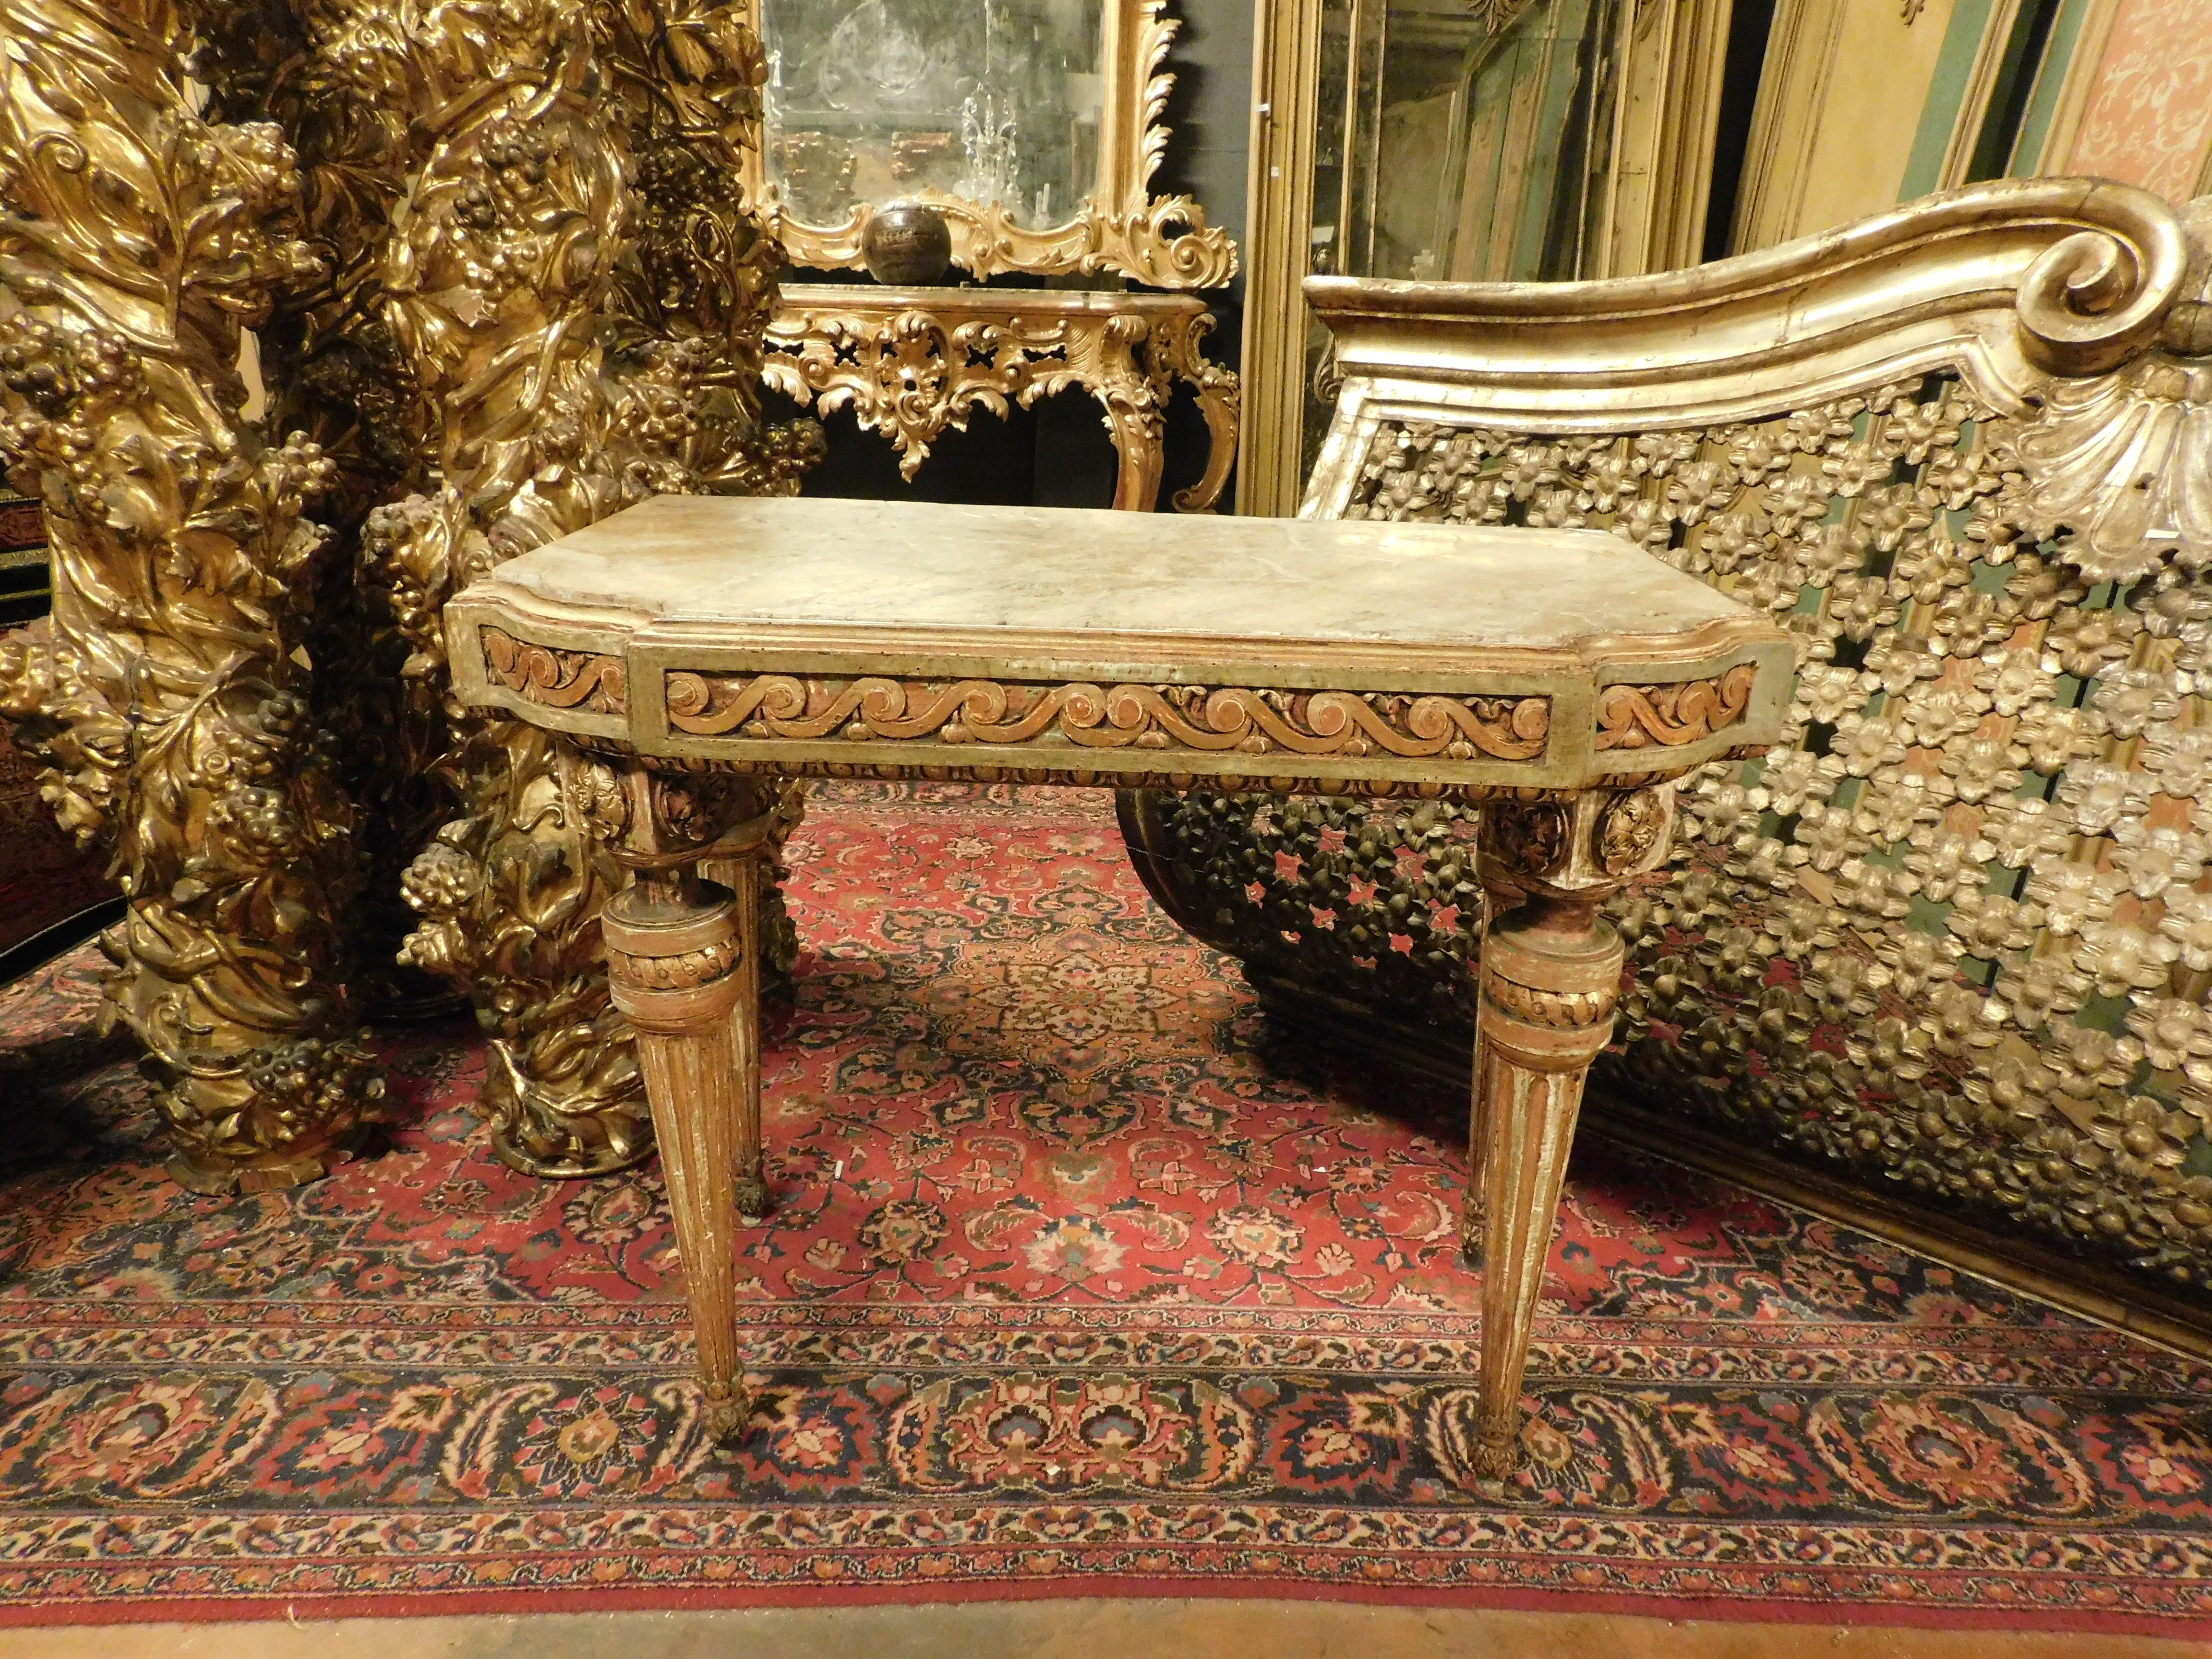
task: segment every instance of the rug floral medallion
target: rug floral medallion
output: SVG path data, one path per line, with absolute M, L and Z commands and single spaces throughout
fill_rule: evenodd
M 760 1407 L 742 1444 L 704 1436 L 658 1166 L 581 1185 L 538 1183 L 498 1164 L 469 1111 L 482 1056 L 461 1027 L 385 1037 L 399 1118 L 383 1151 L 297 1192 L 207 1200 L 167 1182 L 148 1092 L 127 1066 L 52 1077 L 0 1109 L 10 1143 L 40 1148 L 0 1182 L 0 1620 L 38 1622 L 1123 1594 L 1310 1595 L 1497 1606 L 1581 1605 L 1691 1616 L 2183 1631 L 2212 1627 L 2212 1370 L 1844 1229 L 1593 1140 L 1577 1152 L 1529 1373 L 1526 1467 L 1501 1502 L 1461 1486 L 1473 1425 L 1477 1281 L 1456 1259 L 1464 1102 L 1313 1052 L 1267 1027 L 1240 979 L 1152 908 L 1127 866 L 1103 793 L 850 786 L 818 791 L 793 853 L 792 901 L 805 946 L 796 1004 L 771 1020 L 765 1090 L 775 1214 L 740 1244 Z M 93 966 L 82 954 L 0 994 L 0 1049 L 51 1041 L 90 1022 Z

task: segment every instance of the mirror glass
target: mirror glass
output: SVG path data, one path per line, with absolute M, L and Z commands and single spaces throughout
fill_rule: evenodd
M 1621 52 L 1638 10 L 1629 0 L 1325 0 L 1310 270 L 1317 274 L 1435 281 L 1542 281 L 1604 275 L 1606 189 L 1620 85 Z M 1302 429 L 1301 477 L 1310 477 L 1328 428 L 1337 389 L 1329 331 L 1309 319 L 1306 413 Z
M 882 205 L 929 188 L 981 204 L 1002 206 L 1017 226 L 1036 230 L 1068 222 L 1097 183 L 1104 78 L 1103 8 L 1109 0 L 764 0 L 761 22 L 770 68 L 764 112 L 768 175 L 791 216 L 808 225 L 843 223 L 860 204 Z

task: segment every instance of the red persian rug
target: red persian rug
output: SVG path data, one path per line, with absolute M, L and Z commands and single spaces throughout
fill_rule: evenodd
M 1474 1283 L 1455 1260 L 1462 1103 L 1305 1054 L 1267 1030 L 1235 975 L 1153 910 L 1127 866 L 1103 794 L 851 787 L 820 793 L 793 853 L 793 901 L 806 948 L 797 1004 L 770 1031 L 768 1091 L 775 1219 L 744 1235 L 741 1270 L 764 1405 L 743 1444 L 720 1449 L 702 1437 L 658 1170 L 567 1187 L 520 1178 L 491 1158 L 466 1108 L 482 1057 L 459 1028 L 386 1038 L 400 1119 L 387 1150 L 303 1191 L 198 1200 L 166 1182 L 144 1088 L 121 1066 L 6 1102 L 9 1140 L 63 1146 L 6 1177 L 0 1216 L 0 1618 L 22 1622 L 1122 1594 L 1250 1594 L 1525 1606 L 1559 1601 L 1674 1615 L 2157 1631 L 2212 1628 L 2212 1366 L 2176 1358 L 1801 1212 L 1594 1143 L 1579 1151 L 1531 1371 L 1528 1467 L 1499 1503 L 1451 1479 L 1471 1429 Z M 90 1015 L 82 956 L 0 996 L 0 1046 L 50 1041 Z

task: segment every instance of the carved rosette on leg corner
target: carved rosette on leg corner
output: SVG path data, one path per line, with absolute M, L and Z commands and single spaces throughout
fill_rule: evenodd
M 1468 1193 L 1462 1240 L 1470 1263 L 1483 1267 L 1480 1434 L 1471 1457 L 1478 1482 L 1501 1482 L 1517 1467 L 1522 1375 L 1588 1068 L 1611 1040 L 1626 952 L 1621 938 L 1598 913 L 1604 901 L 1627 881 L 1657 867 L 1669 847 L 1674 807 L 1672 783 L 1626 791 L 1592 791 L 1570 803 L 1498 803 L 1484 809 L 1480 869 L 1495 914 L 1482 950 Z

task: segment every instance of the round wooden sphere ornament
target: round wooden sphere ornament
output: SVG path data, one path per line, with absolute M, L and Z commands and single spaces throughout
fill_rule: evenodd
M 945 216 L 936 208 L 922 203 L 910 201 L 890 204 L 873 214 L 862 236 L 861 253 L 867 270 L 878 282 L 892 286 L 927 286 L 939 282 L 951 263 L 951 238 Z

